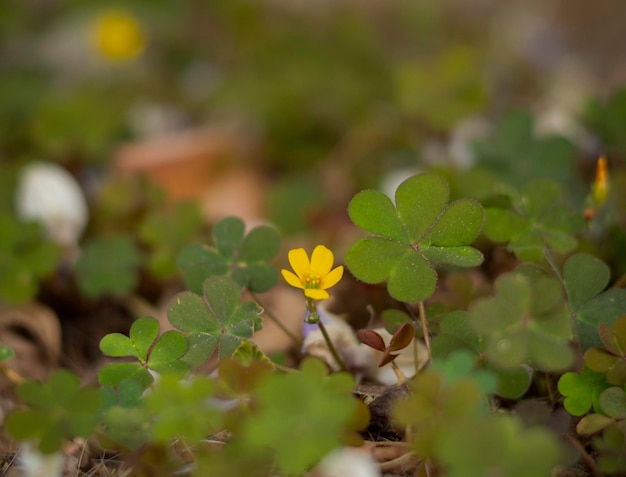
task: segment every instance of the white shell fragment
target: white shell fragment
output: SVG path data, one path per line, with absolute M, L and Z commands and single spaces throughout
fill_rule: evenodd
M 15 198 L 17 215 L 22 219 L 38 221 L 43 225 L 50 239 L 65 247 L 75 247 L 86 225 L 88 218 L 88 209 L 85 197 L 78 183 L 64 168 L 52 163 L 35 162 L 24 167 L 20 175 Z
M 345 447 L 333 451 L 326 456 L 318 465 L 315 469 L 314 475 L 317 477 L 341 477 L 345 476 L 358 477 L 381 477 L 377 462 L 368 453 L 356 448 Z

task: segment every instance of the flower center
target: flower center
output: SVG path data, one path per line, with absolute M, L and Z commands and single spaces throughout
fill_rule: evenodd
M 307 275 L 304 280 L 304 285 L 305 289 L 319 289 L 321 284 L 321 277 L 318 275 Z

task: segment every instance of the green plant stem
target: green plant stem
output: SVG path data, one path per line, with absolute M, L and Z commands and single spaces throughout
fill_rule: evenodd
M 544 255 L 548 263 L 555 274 L 557 278 L 563 286 L 564 288 L 565 284 L 560 271 L 549 249 L 545 247 L 544 251 Z
M 318 323 L 320 330 L 333 357 L 339 366 L 342 371 L 348 372 L 346 365 L 340 357 L 329 336 L 325 326 L 321 320 Z
M 248 290 L 250 294 L 257 304 L 262 307 L 265 315 L 293 342 L 294 346 L 299 347 L 301 340 L 296 337 L 275 315 L 264 306 L 259 298 L 255 293 Z
M 428 327 L 425 310 L 423 301 L 418 301 L 418 312 L 423 332 L 425 345 L 430 357 L 430 339 Z
M 392 370 L 393 370 L 397 378 L 397 386 L 401 386 L 406 383 L 407 379 L 406 375 L 405 375 L 395 362 L 396 361 L 391 361 Z

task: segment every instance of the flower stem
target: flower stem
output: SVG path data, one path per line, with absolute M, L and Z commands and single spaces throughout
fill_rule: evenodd
M 320 330 L 333 357 L 339 366 L 342 371 L 348 372 L 346 365 L 340 357 L 329 336 L 325 326 L 321 320 L 318 323 Z
M 406 383 L 407 379 L 406 375 L 405 375 L 395 362 L 396 361 L 391 361 L 392 370 L 393 370 L 397 378 L 397 385 L 400 386 Z
M 310 315 L 317 315 L 317 323 L 327 345 L 330 352 L 342 371 L 348 372 L 348 369 L 343 361 L 339 355 L 327 331 L 325 326 L 322 321 L 319 317 L 315 303 L 312 299 L 307 298 L 306 303 L 306 308 Z
M 418 312 L 423 332 L 425 345 L 430 357 L 430 337 L 426 317 L 424 305 L 424 301 L 418 301 Z
M 296 347 L 300 346 L 300 340 L 270 311 L 264 306 L 261 301 L 258 297 L 254 292 L 248 290 L 250 294 L 257 304 L 262 307 L 265 315 L 286 335 L 287 335 Z

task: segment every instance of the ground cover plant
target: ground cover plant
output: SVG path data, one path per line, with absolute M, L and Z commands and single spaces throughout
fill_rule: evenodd
M 273 227 L 261 225 L 246 232 L 243 220 L 230 216 L 213 225 L 210 241 L 181 248 L 176 261 L 190 290 L 177 293 L 170 301 L 166 315 L 173 329 L 160 333 L 158 320 L 148 315 L 134 320 L 128 334 L 109 333 L 100 340 L 100 351 L 115 360 L 99 370 L 98 385 L 81 386 L 78 377 L 68 370 L 55 371 L 45 383 L 26 380 L 15 387 L 19 405 L 8 415 L 5 425 L 9 435 L 28 445 L 23 452 L 55 456 L 77 439 L 122 459 L 119 475 L 168 475 L 175 471 L 193 476 L 219 471 L 223 475 L 304 475 L 333 451 L 348 446 L 398 447 L 400 454 L 380 467 L 414 475 L 560 475 L 582 458 L 591 473 L 624 473 L 624 323 L 626 290 L 608 286 L 612 277 L 608 265 L 594 254 L 590 227 L 609 205 L 607 162 L 602 157 L 586 203 L 595 216 L 585 223 L 585 211 L 563 200 L 563 188 L 551 180 L 534 181 L 522 187 L 493 187 L 497 194 L 479 199 L 451 199 L 448 181 L 436 173 L 417 174 L 400 183 L 393 199 L 373 189 L 356 193 L 347 208 L 350 219 L 365 232 L 346 252 L 345 266 L 335 264 L 335 254 L 322 244 L 310 253 L 299 247 L 288 252 L 291 269 L 282 269 L 282 279 L 302 292 L 303 325 L 321 330 L 330 358 L 299 357 L 293 368 L 274 362 L 254 344 L 254 335 L 265 319 L 280 320 L 258 304 L 258 294 L 274 288 L 280 276 L 270 263 L 280 251 L 280 236 Z M 333 331 L 333 321 L 340 320 L 319 307 L 347 272 L 364 284 L 383 284 L 394 308 L 373 310 L 373 318 L 393 334 L 387 342 L 371 325 L 354 333 L 362 343 L 344 344 Z M 470 288 L 465 306 L 430 302 L 445 275 L 460 276 L 481 265 L 492 247 L 505 247 L 516 260 L 509 270 L 501 271 L 489 291 L 478 294 Z M 367 367 L 392 367 L 398 381 L 381 391 L 357 392 Z M 101 287 L 121 286 L 129 271 L 122 265 L 94 277 L 93 294 Z M 376 363 L 351 352 L 365 346 L 380 352 Z M 405 351 L 413 362 L 407 374 L 395 361 Z M 76 273 L 89 272 L 82 257 Z M 384 434 L 374 419 L 386 419 Z M 13 353 L 6 347 L 2 359 L 10 359 Z M 383 414 L 375 407 L 386 400 Z M 210 360 L 213 372 L 202 371 Z M 114 253 L 122 263 L 126 252 Z
M 236 0 L 225 2 L 7 2 L 0 4 L 0 372 L 0 474 L 10 476 L 241 476 L 376 477 L 543 476 L 576 477 L 626 475 L 626 223 L 623 65 L 615 58 L 590 87 L 585 76 L 604 62 L 587 34 L 583 41 L 588 54 L 572 55 L 565 30 L 549 23 L 546 2 L 522 1 L 524 14 L 540 8 L 539 23 L 500 2 L 429 2 L 296 2 Z M 583 14 L 568 0 L 564 7 L 580 33 Z M 611 31 L 612 12 L 604 12 L 601 33 Z

